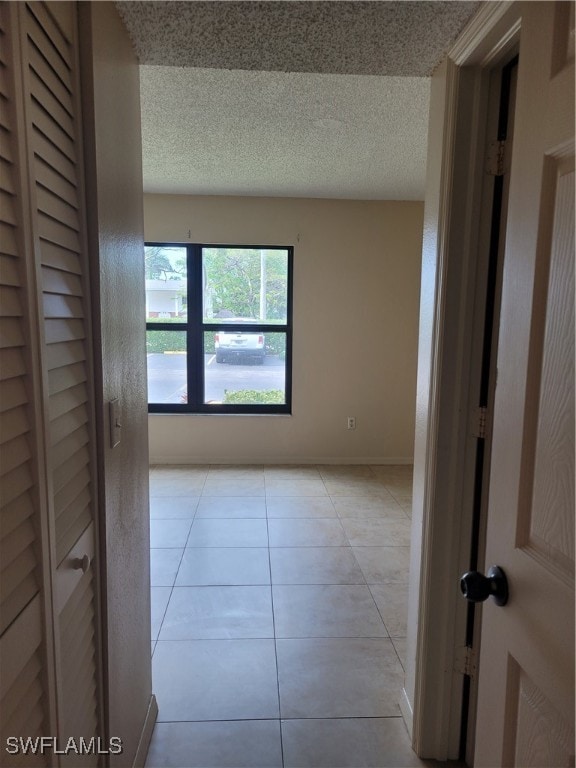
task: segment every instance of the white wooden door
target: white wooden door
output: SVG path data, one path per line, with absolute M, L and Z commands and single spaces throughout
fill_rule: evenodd
M 574 766 L 574 245 L 574 27 L 572 3 L 529 2 L 523 5 L 514 140 L 507 230 L 495 408 L 487 539 L 486 567 L 501 565 L 509 580 L 510 602 L 502 608 L 489 599 L 483 608 L 475 766 L 532 766 L 540 768 Z

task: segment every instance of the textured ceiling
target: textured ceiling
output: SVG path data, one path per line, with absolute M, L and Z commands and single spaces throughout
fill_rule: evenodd
M 390 2 L 383 0 L 369 2 L 340 0 L 331 2 L 299 1 L 238 2 L 223 0 L 182 2 L 178 0 L 164 2 L 146 1 L 142 2 L 117 2 L 118 7 L 135 45 L 141 63 L 185 67 L 341 74 L 429 76 L 476 7 L 477 3 L 448 0 Z
M 273 73 L 173 68 L 146 66 L 142 67 L 144 173 L 147 191 L 178 193 L 362 198 L 421 199 L 425 163 L 429 78 L 414 78 Z
M 146 191 L 168 193 L 290 196 L 365 199 L 423 199 L 430 73 L 477 7 L 476 2 L 349 2 L 342 0 L 331 2 L 230 2 L 223 0 L 208 2 L 117 2 L 141 62 L 144 186 Z

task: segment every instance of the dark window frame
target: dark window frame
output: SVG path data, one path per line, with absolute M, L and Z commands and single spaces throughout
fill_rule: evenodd
M 292 410 L 293 275 L 294 246 L 198 243 L 188 243 L 145 241 L 145 247 L 186 248 L 187 274 L 187 319 L 178 323 L 146 322 L 146 331 L 186 332 L 188 401 L 184 403 L 148 403 L 148 412 L 163 414 L 171 413 L 190 414 L 291 414 Z M 204 248 L 236 248 L 287 251 L 287 314 L 286 323 L 205 323 L 203 318 L 202 253 Z M 285 404 L 204 404 L 204 332 L 238 332 L 238 328 L 245 328 L 252 333 L 284 333 L 286 337 L 285 376 Z

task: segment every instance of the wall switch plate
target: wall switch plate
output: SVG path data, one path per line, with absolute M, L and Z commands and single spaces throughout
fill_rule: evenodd
M 110 447 L 114 448 L 119 445 L 121 438 L 121 412 L 119 399 L 115 398 L 109 402 L 109 414 L 110 436 Z

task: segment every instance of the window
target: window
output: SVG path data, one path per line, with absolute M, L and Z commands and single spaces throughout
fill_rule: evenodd
M 292 273 L 293 251 L 291 247 L 265 246 L 226 246 L 147 243 L 145 249 L 146 287 L 146 335 L 148 366 L 148 400 L 151 413 L 291 413 Z

